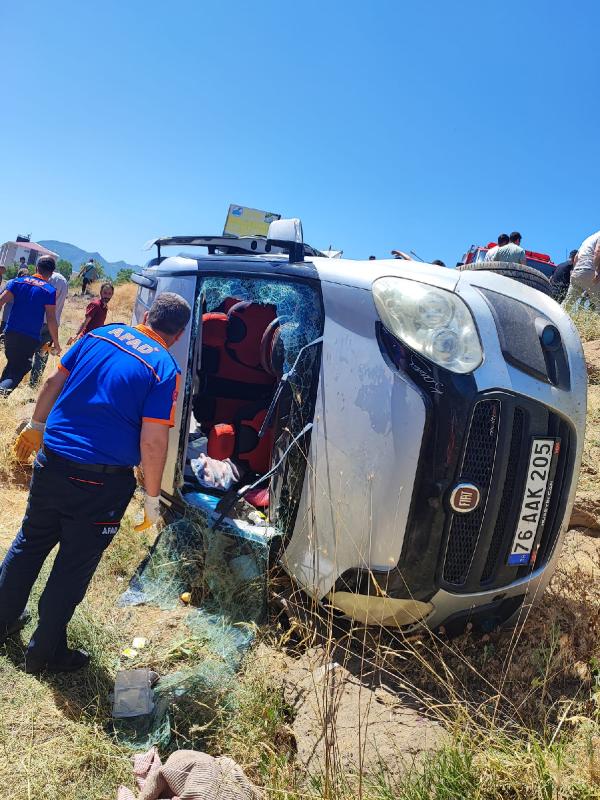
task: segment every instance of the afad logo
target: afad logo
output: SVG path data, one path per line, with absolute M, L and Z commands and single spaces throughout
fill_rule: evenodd
M 119 525 L 105 525 L 101 531 L 101 535 L 106 536 L 115 536 L 119 529 Z
M 147 354 L 154 351 L 158 352 L 159 348 L 155 347 L 144 342 L 129 331 L 125 330 L 122 328 L 116 328 L 109 331 L 108 333 L 129 347 L 141 354 Z
M 23 279 L 25 283 L 36 286 L 42 288 L 46 288 L 48 285 L 46 281 L 36 278 L 33 276 L 27 276 Z

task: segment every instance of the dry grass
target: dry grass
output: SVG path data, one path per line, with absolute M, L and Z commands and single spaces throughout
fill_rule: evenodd
M 580 334 L 582 341 L 586 342 L 600 339 L 600 313 L 584 309 L 575 310 L 571 315 L 573 320 Z
M 121 650 L 130 640 L 133 629 L 128 630 L 114 608 L 114 601 L 125 585 L 123 575 L 131 573 L 147 549 L 147 543 L 131 531 L 131 515 L 136 509 L 135 503 L 118 539 L 95 576 L 87 598 L 77 611 L 70 630 L 79 645 L 88 646 L 94 656 L 92 668 L 82 675 L 41 680 L 25 675 L 21 668 L 25 644 L 34 627 L 30 625 L 19 640 L 10 642 L 0 657 L 0 778 L 17 798 L 43 797 L 49 799 L 113 798 L 118 783 L 131 783 L 130 755 L 116 745 L 104 728 L 108 712 L 108 698 Z M 12 451 L 16 428 L 21 421 L 31 416 L 36 395 L 25 380 L 9 397 L 2 401 L 0 433 L 0 552 L 7 550 L 18 528 L 26 505 L 30 468 L 21 466 L 15 460 Z M 90 298 L 71 296 L 65 305 L 60 334 L 63 345 L 79 326 Z M 117 287 L 112 312 L 129 321 L 133 294 L 131 286 Z M 46 373 L 56 366 L 58 359 L 50 357 Z M 43 575 L 34 590 L 34 598 L 40 593 Z M 0 354 L 0 369 L 5 360 Z

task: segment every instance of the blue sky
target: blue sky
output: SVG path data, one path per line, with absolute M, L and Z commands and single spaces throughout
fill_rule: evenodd
M 142 263 L 142 243 L 157 234 L 220 232 L 230 201 L 302 218 L 306 240 L 318 247 L 335 246 L 351 257 L 386 256 L 394 246 L 454 264 L 469 244 L 493 239 L 499 231 L 522 230 L 526 247 L 547 252 L 558 260 L 600 226 L 600 127 L 598 34 L 600 5 L 592 2 L 381 2 L 205 2 L 201 0 L 106 0 L 100 3 L 65 0 L 0 2 L 2 38 L 0 156 L 0 242 L 22 232 L 71 242 L 109 258 Z

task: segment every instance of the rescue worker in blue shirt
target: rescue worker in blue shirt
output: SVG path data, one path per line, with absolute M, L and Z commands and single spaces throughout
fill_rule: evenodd
M 87 652 L 67 648 L 67 627 L 76 607 L 83 597 L 103 553 L 115 536 L 136 487 L 133 467 L 141 462 L 146 493 L 144 522 L 135 530 L 144 530 L 158 519 L 161 480 L 167 453 L 169 428 L 173 426 L 180 370 L 168 350 L 179 338 L 190 320 L 191 311 L 187 301 L 174 293 L 163 293 L 157 298 L 140 326 L 107 325 L 87 334 L 68 351 L 41 390 L 32 419 L 14 443 L 17 457 L 21 462 L 37 451 L 26 512 L 20 529 L 5 558 L 0 573 L 0 642 L 26 625 L 30 617 L 25 609 L 32 587 L 48 554 L 57 543 L 59 550 L 38 605 L 39 621 L 26 652 L 25 669 L 30 673 L 71 671 L 82 668 L 90 661 Z
M 41 337 L 40 333 L 46 316 L 46 322 L 52 341 L 55 355 L 60 353 L 58 334 L 58 325 L 55 311 L 56 303 L 56 289 L 48 282 L 55 269 L 55 259 L 49 256 L 44 256 L 37 261 L 37 273 L 32 276 L 28 275 L 10 280 L 0 296 L 0 308 L 12 302 L 12 308 L 4 329 L 5 354 L 7 362 L 0 378 L 0 395 L 6 396 L 12 392 L 31 369 L 33 357 L 40 345 Z

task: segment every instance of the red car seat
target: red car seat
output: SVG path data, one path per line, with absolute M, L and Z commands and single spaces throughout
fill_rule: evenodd
M 228 311 L 208 312 L 203 315 L 201 368 L 199 373 L 200 381 L 199 391 L 194 402 L 194 415 L 204 429 L 208 431 L 213 424 L 224 422 L 233 422 L 238 411 L 249 402 L 261 402 L 266 408 L 273 393 L 276 376 L 266 371 L 261 364 L 261 342 L 266 328 L 275 321 L 276 306 L 236 301 L 228 297 L 220 306 Z
M 195 399 L 194 414 L 208 435 L 208 455 L 219 460 L 232 458 L 252 472 L 260 474 L 269 471 L 275 427 L 269 426 L 262 438 L 258 437 L 277 383 L 283 372 L 284 352 L 280 334 L 282 320 L 276 317 L 275 305 L 246 302 L 231 303 L 227 299 L 228 309 L 205 313 L 203 317 L 202 336 L 202 356 L 200 376 L 200 390 Z

